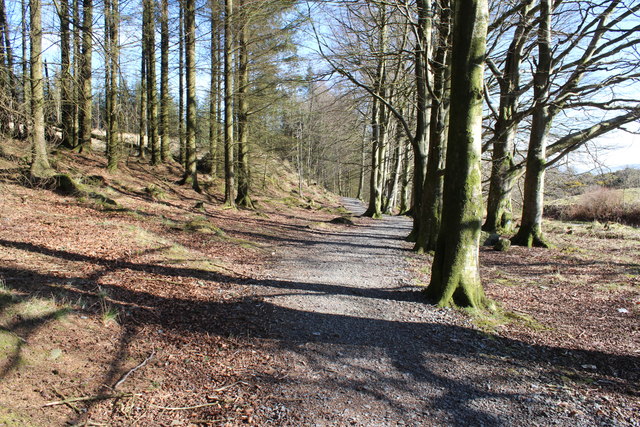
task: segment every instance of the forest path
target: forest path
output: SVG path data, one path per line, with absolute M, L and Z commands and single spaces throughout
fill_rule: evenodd
M 304 239 L 283 237 L 276 260 L 259 286 L 268 311 L 269 336 L 284 372 L 275 376 L 275 405 L 262 407 L 261 413 L 278 424 L 309 425 L 522 425 L 536 410 L 536 401 L 521 397 L 531 392 L 529 385 L 514 376 L 504 377 L 505 370 L 521 368 L 522 363 L 508 360 L 503 355 L 487 354 L 488 336 L 472 329 L 460 313 L 425 304 L 418 287 L 411 285 L 407 257 L 414 256 L 404 238 L 410 232 L 411 222 L 407 217 L 386 217 L 377 221 L 366 220 L 364 225 L 311 230 Z M 344 206 L 357 215 L 364 211 L 362 203 L 354 199 L 343 199 Z

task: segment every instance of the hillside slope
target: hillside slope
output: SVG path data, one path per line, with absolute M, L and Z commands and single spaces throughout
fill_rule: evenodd
M 23 175 L 29 147 L 18 142 L 4 143 L 0 163 L 0 339 L 0 425 L 58 425 L 111 420 L 119 424 L 160 425 L 203 418 L 235 421 L 250 420 L 254 404 L 265 400 L 257 383 L 270 372 L 269 356 L 255 351 L 247 332 L 253 328 L 263 328 L 244 282 L 271 259 L 273 238 L 287 233 L 286 227 L 303 227 L 335 216 L 334 199 L 318 188 L 304 188 L 307 197 L 300 199 L 293 190 L 296 181 L 284 165 L 272 163 L 271 187 L 254 197 L 260 207 L 257 211 L 223 210 L 217 181 L 204 182 L 205 195 L 176 185 L 181 169 L 175 164 L 152 167 L 134 160 L 115 173 L 107 173 L 102 155 L 59 153 L 52 158 L 59 172 L 67 173 L 83 185 L 81 194 L 65 195 L 30 185 Z M 197 406 L 192 409 L 175 409 L 184 406 Z

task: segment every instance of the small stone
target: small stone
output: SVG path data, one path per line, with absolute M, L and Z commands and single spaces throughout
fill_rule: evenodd
M 482 242 L 483 241 L 482 245 L 485 246 L 493 246 L 498 243 L 498 242 L 501 238 L 500 234 L 495 233 L 491 233 L 491 234 L 484 232 L 483 231 L 481 238 Z
M 510 248 L 511 244 L 510 240 L 505 238 L 500 237 L 497 242 L 493 245 L 493 249 L 497 251 L 503 252 L 507 252 Z

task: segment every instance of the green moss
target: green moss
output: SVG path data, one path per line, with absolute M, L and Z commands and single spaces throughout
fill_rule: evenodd
M 154 184 L 150 184 L 142 190 L 152 198 L 152 199 L 157 200 L 162 200 L 166 199 L 167 194 L 166 194 L 165 190 Z
M 530 315 L 525 313 L 504 310 L 500 307 L 493 303 L 489 312 L 471 308 L 464 310 L 471 318 L 472 323 L 479 329 L 484 332 L 494 334 L 502 327 L 511 324 L 517 324 L 535 331 L 542 331 L 550 329 L 538 321 Z
M 5 358 L 9 355 L 13 353 L 18 346 L 20 342 L 18 336 L 11 332 L 6 330 L 0 329 L 0 357 Z
M 183 229 L 189 231 L 206 234 L 214 234 L 221 237 L 225 237 L 227 235 L 223 230 L 204 219 L 199 219 L 199 218 L 190 221 L 184 224 Z
M 0 425 L 10 427 L 31 427 L 35 425 L 30 422 L 29 416 L 16 412 L 10 408 L 2 406 L 0 406 Z
M 62 194 L 66 195 L 81 196 L 85 194 L 87 190 L 84 186 L 73 178 L 68 174 L 61 173 L 53 176 L 54 182 L 54 190 Z

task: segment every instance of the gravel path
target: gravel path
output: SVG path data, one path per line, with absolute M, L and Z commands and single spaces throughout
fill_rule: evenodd
M 527 345 L 517 341 L 491 337 L 472 329 L 464 317 L 452 310 L 437 309 L 423 302 L 419 289 L 411 285 L 407 260 L 411 256 L 410 245 L 403 240 L 410 230 L 410 221 L 403 217 L 387 217 L 370 225 L 311 230 L 306 239 L 290 239 L 278 248 L 278 259 L 260 285 L 270 318 L 269 340 L 275 345 L 276 357 L 284 367 L 284 375 L 277 377 L 275 401 L 279 403 L 261 408 L 260 415 L 276 424 L 385 426 L 392 425 L 506 425 L 635 425 L 635 420 L 613 419 L 599 411 L 600 402 L 562 385 L 557 369 L 578 367 L 585 361 L 563 358 L 550 349 Z M 361 203 L 353 199 L 344 199 L 344 206 L 356 214 L 364 212 Z

